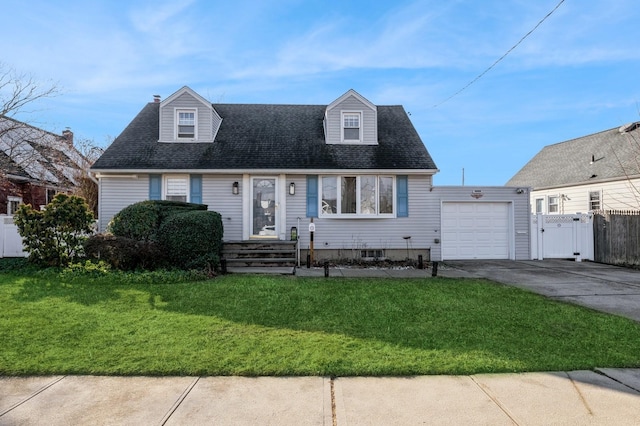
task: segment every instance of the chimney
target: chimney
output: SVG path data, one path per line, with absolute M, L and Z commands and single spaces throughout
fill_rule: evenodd
M 161 96 L 159 95 L 153 95 L 154 103 L 160 103 L 161 101 Z
M 73 147 L 73 143 L 74 135 L 72 131 L 68 128 L 62 131 L 62 136 L 69 145 Z

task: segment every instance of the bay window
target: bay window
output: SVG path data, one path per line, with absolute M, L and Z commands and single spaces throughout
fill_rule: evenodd
M 394 178 L 390 176 L 364 175 L 360 176 L 322 176 L 321 181 L 321 215 L 328 217 L 355 217 L 390 216 L 394 215 Z

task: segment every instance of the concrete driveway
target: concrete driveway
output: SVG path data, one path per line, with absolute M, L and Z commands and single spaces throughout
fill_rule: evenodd
M 627 317 L 640 322 L 640 271 L 631 269 L 590 262 L 579 262 L 553 259 L 540 261 L 480 260 L 458 261 L 443 261 L 444 270 L 441 276 L 452 276 L 485 278 L 498 282 L 526 289 L 549 297 L 553 299 L 576 303 L 594 309 Z

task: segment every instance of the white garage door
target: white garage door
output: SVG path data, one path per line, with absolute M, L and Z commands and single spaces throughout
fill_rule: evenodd
M 442 260 L 467 259 L 510 259 L 510 236 L 509 203 L 491 202 L 445 202 L 442 206 Z

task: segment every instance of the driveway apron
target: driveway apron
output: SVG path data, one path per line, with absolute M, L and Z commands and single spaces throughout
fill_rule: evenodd
M 444 262 L 448 271 L 442 276 L 461 276 L 483 278 L 529 290 L 557 300 L 567 301 L 605 312 L 627 317 L 640 322 L 640 271 L 621 267 L 590 262 L 577 262 L 569 260 L 552 259 L 539 261 L 481 260 L 448 261 Z

